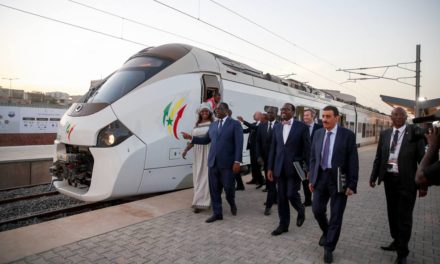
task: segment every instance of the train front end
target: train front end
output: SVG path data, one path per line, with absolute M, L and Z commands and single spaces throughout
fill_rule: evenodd
M 194 66 L 192 55 L 188 54 L 192 47 L 179 44 L 171 44 L 152 48 L 148 48 L 131 57 L 121 68 L 91 89 L 79 102 L 72 105 L 61 119 L 55 144 L 56 148 L 53 165 L 50 169 L 54 185 L 59 192 L 83 201 L 93 202 L 157 191 L 171 190 L 180 184 L 178 183 L 169 184 L 152 179 L 148 174 L 155 167 L 161 168 L 170 164 L 177 166 L 183 165 L 181 159 L 172 160 L 165 165 L 157 163 L 169 156 L 169 149 L 180 149 L 184 143 L 178 140 L 171 141 L 166 129 L 162 127 L 162 114 L 158 111 L 152 115 L 157 108 L 169 103 L 170 98 L 176 97 L 182 89 L 181 82 L 187 82 L 192 86 L 201 84 L 183 80 L 186 76 L 181 73 L 191 67 L 183 67 L 175 62 L 182 58 L 181 62 Z M 187 101 L 191 98 L 198 96 L 185 96 Z

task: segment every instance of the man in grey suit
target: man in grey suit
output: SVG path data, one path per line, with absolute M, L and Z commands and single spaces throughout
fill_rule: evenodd
M 216 115 L 218 120 L 212 123 L 209 128 L 208 133 L 204 136 L 193 137 L 187 133 L 182 132 L 183 138 L 191 140 L 191 144 L 207 144 L 211 143 L 210 150 L 208 156 L 208 175 L 210 190 L 211 201 L 213 210 L 213 215 L 205 221 L 208 223 L 223 219 L 221 193 L 223 188 L 226 195 L 226 199 L 230 206 L 232 215 L 237 215 L 237 209 L 235 199 L 235 179 L 234 174 L 240 173 L 240 164 L 242 161 L 243 139 L 243 130 L 241 124 L 237 121 L 228 116 L 229 110 L 229 105 L 223 102 L 216 107 Z
M 409 253 L 408 247 L 408 243 L 410 239 L 412 227 L 412 216 L 416 198 L 417 188 L 415 181 L 417 166 L 424 154 L 424 139 L 409 140 L 409 131 L 411 126 L 405 124 L 407 118 L 407 114 L 403 108 L 398 107 L 392 111 L 391 116 L 393 127 L 382 132 L 380 136 L 376 154 L 370 179 L 370 186 L 374 188 L 377 180 L 379 185 L 383 180 L 387 204 L 388 219 L 391 236 L 394 240 L 387 246 L 381 246 L 382 249 L 388 251 L 397 251 L 397 258 L 395 262 L 399 264 L 406 263 L 406 258 Z M 426 190 L 419 190 L 419 196 L 426 196 Z

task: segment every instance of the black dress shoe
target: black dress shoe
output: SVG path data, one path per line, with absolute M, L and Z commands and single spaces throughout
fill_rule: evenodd
M 270 234 L 273 236 L 277 236 L 282 234 L 283 233 L 288 232 L 288 228 L 284 228 L 279 226 Z
M 305 207 L 310 206 L 312 205 L 311 201 L 307 201 L 303 203 L 304 208 Z
M 266 215 L 266 216 L 271 214 L 271 208 L 265 208 L 264 215 Z
M 232 206 L 231 208 L 231 212 L 233 216 L 236 216 L 237 214 L 237 207 L 236 206 Z
M 256 189 L 260 189 L 264 184 L 261 183 L 257 185 Z
M 261 191 L 263 192 L 268 192 L 267 188 L 266 188 Z
M 319 241 L 319 246 L 324 246 L 326 241 L 326 234 L 322 234 L 322 235 Z
M 324 262 L 327 263 L 331 263 L 333 262 L 333 258 L 332 251 L 325 249 L 324 254 Z
M 304 216 L 299 216 L 297 217 L 297 221 L 296 225 L 299 227 L 301 227 L 303 224 L 305 220 L 305 216 L 303 215 Z
M 236 190 L 239 191 L 243 191 L 246 189 L 243 187 L 236 187 Z
M 195 213 L 200 213 L 201 211 L 202 210 L 198 208 L 194 208 L 193 211 Z
M 209 223 L 211 223 L 218 220 L 223 220 L 223 218 L 224 217 L 220 216 L 213 215 L 204 222 Z
M 245 183 L 248 184 L 256 184 L 256 181 L 252 180 L 250 181 Z
M 406 264 L 407 262 L 407 258 L 405 257 L 400 257 L 398 256 L 395 262 L 395 264 Z
M 397 247 L 395 241 L 392 242 L 392 243 L 387 246 L 381 246 L 381 249 L 387 251 L 396 251 L 397 249 Z

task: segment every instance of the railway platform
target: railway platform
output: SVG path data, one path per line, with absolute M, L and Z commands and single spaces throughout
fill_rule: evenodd
M 50 182 L 51 178 L 49 174 L 49 168 L 52 164 L 55 147 L 54 145 L 32 145 L 28 146 L 4 146 L 0 147 L 0 189 L 12 188 L 22 186 L 46 183 Z
M 323 250 L 318 244 L 321 233 L 310 207 L 306 207 L 306 219 L 303 227 L 295 227 L 296 212 L 292 210 L 292 222 L 288 233 L 275 237 L 271 236 L 271 232 L 278 224 L 277 210 L 275 206 L 270 216 L 263 216 L 266 193 L 255 189 L 255 185 L 246 185 L 246 190 L 236 193 L 238 212 L 237 216 L 232 216 L 224 200 L 224 220 L 208 224 L 204 221 L 212 214 L 206 211 L 195 215 L 190 208 L 192 195 L 192 189 L 175 192 L 129 203 L 0 233 L 0 262 L 25 263 L 275 263 L 323 263 Z M 373 189 L 367 185 L 375 152 L 375 146 L 359 147 L 360 167 L 360 175 L 357 194 L 349 198 L 345 213 L 340 240 L 334 254 L 334 263 L 393 263 L 396 257 L 394 252 L 384 252 L 379 247 L 391 242 L 388 226 L 383 184 Z M 407 263 L 440 263 L 440 188 L 434 187 L 429 189 L 428 197 L 417 198 L 414 214 L 413 233 L 409 246 L 410 252 Z

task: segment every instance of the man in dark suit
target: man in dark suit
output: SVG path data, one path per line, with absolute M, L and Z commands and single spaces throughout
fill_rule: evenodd
M 418 139 L 410 141 L 408 133 L 410 126 L 405 124 L 407 118 L 407 114 L 403 108 L 398 107 L 392 111 L 391 116 L 393 127 L 382 132 L 380 136 L 376 154 L 370 179 L 370 186 L 374 188 L 377 180 L 379 185 L 383 180 L 387 204 L 388 219 L 391 236 L 394 239 L 390 245 L 381 247 L 383 250 L 392 251 L 397 251 L 397 258 L 395 263 L 406 263 L 406 258 L 409 253 L 408 247 L 408 243 L 410 239 L 412 227 L 412 216 L 416 198 L 417 188 L 415 181 L 415 177 L 417 166 L 424 154 L 424 139 Z M 426 196 L 425 190 L 419 190 L 419 196 Z
M 240 123 L 228 116 L 229 107 L 225 102 L 221 102 L 216 109 L 216 115 L 218 119 L 210 125 L 208 132 L 205 136 L 193 137 L 189 133 L 182 132 L 183 138 L 191 140 L 191 144 L 207 144 L 211 143 L 210 150 L 208 156 L 208 174 L 211 200 L 213 211 L 213 215 L 205 221 L 208 223 L 223 219 L 221 193 L 223 188 L 226 195 L 226 199 L 230 206 L 232 215 L 237 215 L 237 209 L 235 201 L 235 181 L 234 174 L 239 173 L 242 160 L 243 138 L 243 131 Z
M 323 127 L 319 124 L 314 123 L 316 114 L 314 110 L 312 109 L 306 109 L 305 111 L 304 109 L 303 120 L 306 125 L 307 125 L 309 132 L 310 137 L 312 143 L 315 132 L 315 131 Z M 308 206 L 312 205 L 311 194 L 311 192 L 309 188 L 309 180 L 307 179 L 302 182 L 305 200 L 303 204 L 304 206 Z
M 276 124 L 279 124 L 279 122 L 275 120 L 277 114 L 277 110 L 271 106 L 267 111 L 267 122 L 261 124 L 257 132 L 257 155 L 259 163 L 263 164 L 264 170 L 266 177 L 268 172 L 268 158 L 272 141 L 273 129 Z M 276 201 L 277 197 L 276 183 L 274 181 L 270 181 L 266 178 L 266 185 L 267 195 L 264 214 L 269 216 L 271 213 L 271 209 L 273 205 Z
M 264 180 L 263 176 L 261 172 L 261 167 L 257 160 L 256 147 L 256 136 L 258 128 L 260 124 L 261 112 L 258 111 L 254 113 L 253 117 L 255 121 L 254 123 L 250 123 L 244 120 L 242 116 L 237 116 L 237 119 L 244 124 L 247 128 L 243 130 L 243 133 L 248 133 L 249 134 L 248 138 L 247 147 L 250 153 L 251 162 L 251 166 L 252 180 L 246 183 L 249 184 L 257 184 L 257 189 L 261 188 L 264 184 Z
M 351 131 L 347 129 L 337 125 L 339 117 L 339 112 L 337 108 L 333 106 L 327 106 L 323 109 L 322 118 L 324 128 L 317 130 L 312 141 L 310 160 L 310 180 L 309 187 L 313 194 L 312 210 L 317 221 L 323 233 L 319 241 L 319 245 L 324 247 L 324 262 L 329 263 L 333 262 L 333 252 L 339 239 L 344 211 L 346 206 L 347 197 L 356 192 L 358 179 L 359 163 L 355 134 Z M 346 175 L 346 189 L 342 190 L 338 193 L 337 183 L 338 171 Z M 331 214 L 328 220 L 326 215 L 327 206 L 329 199 Z
M 295 106 L 289 103 L 285 103 L 281 109 L 281 117 L 284 124 L 278 124 L 274 126 L 271 146 L 268 161 L 268 180 L 273 181 L 275 177 L 278 188 L 278 202 L 279 226 L 271 234 L 275 236 L 288 231 L 290 220 L 290 212 L 289 201 L 298 213 L 296 226 L 302 226 L 305 219 L 305 209 L 301 202 L 300 196 L 298 192 L 301 185 L 301 179 L 295 169 L 293 162 L 308 162 L 310 147 L 310 138 L 308 134 L 308 130 L 304 123 L 294 120 L 293 116 L 295 111 Z

